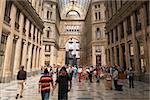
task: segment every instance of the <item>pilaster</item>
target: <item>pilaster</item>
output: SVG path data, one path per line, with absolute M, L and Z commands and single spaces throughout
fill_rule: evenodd
M 10 34 L 8 37 L 6 45 L 6 48 L 5 55 L 6 53 L 4 61 L 3 73 L 2 78 L 2 82 L 9 82 L 11 77 L 11 67 L 10 69 L 11 65 L 10 66 L 11 62 L 11 58 L 10 60 L 11 56 L 13 43 L 13 37 L 14 39 L 13 34 Z
M 130 66 L 130 61 L 129 50 L 129 46 L 127 42 L 128 35 L 127 30 L 127 20 L 125 20 L 124 24 L 123 22 L 124 26 L 123 24 L 124 29 L 124 33 L 125 43 L 125 58 L 126 66 L 124 67 L 128 68 L 132 66 Z M 122 48 L 121 50 L 123 51 Z
M 135 68 L 135 72 L 139 74 L 141 70 L 140 66 L 140 62 L 139 57 L 140 56 L 139 53 L 138 43 L 136 42 L 138 42 L 135 35 L 136 31 L 135 30 L 135 24 L 136 26 L 135 19 L 135 15 L 134 13 L 131 17 L 131 21 L 132 33 L 132 38 L 134 46 L 133 44 L 134 49 L 133 47 L 134 52 L 134 56 Z
M 150 57 L 149 59 L 148 45 L 148 41 L 146 40 L 148 40 L 147 36 L 148 38 L 147 31 L 147 27 L 146 23 L 147 25 L 146 20 L 146 13 L 148 13 L 144 10 L 146 9 L 144 5 L 140 10 L 141 24 L 142 29 L 141 27 L 142 31 L 143 40 L 144 48 L 144 56 L 145 62 L 146 66 L 145 64 L 146 68 L 146 72 L 149 73 L 150 72 L 149 61 Z
M 1 46 L 1 41 L 2 29 L 4 17 L 5 11 L 5 5 L 6 1 L 4 0 L 0 0 L 0 13 L 1 11 L 0 18 L 0 44 Z
M 33 52 L 32 63 L 31 67 L 32 65 L 32 71 L 35 71 L 36 69 L 35 63 L 36 57 L 36 46 L 34 46 L 33 48 Z
M 20 38 L 17 40 L 16 47 L 15 53 L 16 51 L 15 56 L 14 60 L 15 58 L 14 63 L 14 67 L 13 72 L 16 76 L 19 69 L 20 65 L 21 51 L 21 47 L 22 39 Z
M 54 54 L 55 50 L 54 52 L 55 48 L 54 45 L 51 45 L 51 50 L 50 61 L 50 65 L 51 65 L 55 64 L 54 59 Z
M 101 54 L 101 59 L 102 57 L 101 61 L 102 65 L 106 65 L 106 60 L 105 47 L 103 46 L 101 46 L 102 53 Z
M 92 58 L 91 62 L 92 60 L 91 64 L 94 66 L 96 66 L 96 57 L 95 50 L 96 52 L 95 47 L 96 46 L 92 45 Z
M 25 70 L 27 70 L 27 52 L 28 42 L 25 40 L 23 40 L 24 43 L 22 47 L 23 47 L 23 51 L 22 54 L 23 52 L 22 57 L 21 65 L 23 65 Z
M 31 60 L 32 56 L 32 51 L 33 45 L 30 43 L 28 43 L 28 47 L 29 45 L 28 49 L 29 48 L 27 52 L 28 52 L 27 59 L 28 60 L 27 63 L 27 71 L 28 73 L 31 72 L 31 67 L 32 69 L 31 65 L 32 67 L 31 63 L 32 59 Z
M 39 53 L 40 55 L 39 51 L 39 47 L 37 47 L 36 60 L 36 70 L 40 69 L 39 68 Z

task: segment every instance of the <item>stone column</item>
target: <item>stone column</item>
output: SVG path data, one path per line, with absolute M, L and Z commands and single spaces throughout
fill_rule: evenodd
M 1 46 L 1 41 L 2 29 L 4 17 L 5 11 L 5 7 L 6 1 L 4 0 L 0 0 L 0 13 L 1 11 L 0 18 L 0 44 Z
M 141 24 L 142 29 L 141 27 L 142 31 L 143 39 L 144 44 L 143 42 L 144 46 L 144 56 L 145 62 L 146 66 L 145 64 L 146 68 L 146 72 L 147 74 L 150 72 L 149 61 L 150 57 L 149 59 L 150 56 L 149 55 L 150 52 L 148 52 L 148 46 L 149 42 L 147 41 L 148 39 L 147 27 L 146 18 L 146 13 L 147 13 L 145 9 L 146 9 L 144 5 L 140 10 Z M 150 75 L 147 75 L 147 77 L 148 76 Z
M 106 60 L 105 47 L 103 46 L 101 46 L 102 53 L 101 54 L 101 61 L 102 65 L 106 65 Z
M 96 52 L 95 47 L 96 46 L 92 45 L 92 58 L 91 62 L 92 60 L 91 64 L 94 66 L 96 66 L 96 55 L 95 50 Z
M 28 41 L 29 27 L 29 20 L 27 18 L 26 23 L 26 27 L 25 25 L 26 33 L 26 40 L 23 40 L 24 43 L 23 48 L 23 53 L 22 56 L 23 54 L 22 59 L 21 65 L 25 66 L 26 71 L 27 69 L 27 62 L 28 60 L 27 55 Z
M 125 58 L 126 66 L 124 67 L 129 68 L 130 67 L 129 60 L 130 62 L 129 58 L 130 59 L 129 53 L 129 49 L 127 41 L 128 36 L 127 29 L 127 20 L 125 20 L 125 22 L 123 24 L 124 29 L 124 33 L 125 47 Z M 120 54 L 124 55 L 122 53 Z M 122 47 L 121 50 L 122 51 Z
M 11 58 L 10 60 L 11 56 L 13 43 L 13 38 L 14 38 L 13 34 L 10 34 L 8 37 L 6 45 L 5 57 L 4 62 L 3 73 L 2 78 L 2 82 L 9 82 L 11 77 L 11 68 L 9 67 L 11 67 L 10 63 L 11 65 Z
M 51 50 L 50 61 L 50 65 L 51 65 L 55 64 L 54 60 L 54 56 L 55 50 L 54 52 L 55 48 L 54 45 L 51 45 Z
M 118 32 L 118 37 L 119 45 L 118 43 L 119 53 L 119 63 L 118 63 L 122 68 L 123 64 L 123 57 L 121 45 L 121 33 L 122 35 L 121 30 L 121 25 L 119 24 L 118 28 L 117 26 Z
M 21 47 L 24 47 L 20 45 L 22 45 L 22 39 L 20 38 L 17 40 L 16 47 L 15 53 L 16 51 L 15 55 L 14 66 L 13 72 L 15 76 L 16 75 L 19 69 L 20 63 L 21 58 L 20 60 L 21 57 Z M 20 27 L 20 37 L 23 31 L 23 20 L 24 18 L 22 12 L 20 15 L 20 19 L 19 23 Z
M 136 31 L 135 30 L 136 21 L 135 23 L 135 16 L 134 13 L 131 17 L 131 21 L 132 33 L 132 38 L 134 46 L 133 44 L 134 49 L 133 47 L 134 53 L 134 58 L 135 70 L 135 74 L 136 72 L 139 77 L 139 75 L 141 70 L 140 66 L 140 62 L 139 57 L 140 56 L 139 53 L 138 43 L 136 42 L 138 42 L 135 35 Z
M 11 67 L 10 69 L 11 65 L 10 66 L 11 62 L 11 57 L 13 42 L 13 38 L 14 38 L 13 34 L 15 19 L 12 19 L 16 17 L 14 17 L 16 14 L 16 9 L 14 5 L 12 5 L 10 16 L 11 19 L 10 23 L 11 27 L 11 31 L 9 36 L 8 37 L 6 45 L 5 57 L 4 62 L 3 74 L 2 77 L 3 77 L 2 81 L 6 82 L 5 81 L 7 82 L 10 81 L 10 76 L 11 78 L 10 74 L 11 76 Z
M 36 58 L 36 70 L 40 69 L 39 68 L 39 47 L 37 47 L 37 51 Z
M 33 45 L 31 43 L 27 46 L 30 46 L 27 48 L 29 48 L 27 52 L 28 52 L 27 58 L 28 56 L 27 61 L 28 59 L 27 66 L 27 71 L 28 73 L 31 72 L 31 64 L 32 58 L 31 60 L 32 56 L 32 49 Z
M 46 56 L 42 54 L 44 54 L 44 53 L 40 47 L 39 50 L 39 57 L 38 61 L 39 59 L 38 63 L 40 64 L 37 65 L 41 66 L 39 67 L 40 69 L 42 65 L 43 66 L 44 66 L 44 62 L 42 61 L 43 59 L 42 58 L 46 59 L 45 58 L 45 57 Z M 44 57 L 42 57 L 43 55 L 44 56 Z
M 119 60 L 119 64 L 122 68 L 123 64 L 123 56 L 121 44 L 119 46 L 119 57 L 120 55 Z
M 113 61 L 112 49 L 112 47 L 110 47 L 110 64 L 114 64 Z
M 22 47 L 23 47 L 23 51 L 22 54 L 23 52 L 22 57 L 21 66 L 22 64 L 25 68 L 23 69 L 27 70 L 27 52 L 28 42 L 25 40 L 23 40 L 24 43 Z
M 20 38 L 17 40 L 16 47 L 15 53 L 16 51 L 15 56 L 14 60 L 15 58 L 14 63 L 14 67 L 13 72 L 15 76 L 16 76 L 20 66 L 20 59 L 21 55 L 20 57 L 21 53 L 21 49 L 22 39 Z
M 34 26 L 31 22 L 31 32 L 30 30 L 31 36 L 31 40 L 33 43 L 33 36 L 34 32 L 33 34 L 34 28 Z
M 32 63 L 31 67 L 32 65 L 32 69 L 33 73 L 36 69 L 35 63 L 36 57 L 36 46 L 34 46 L 33 48 L 33 52 Z

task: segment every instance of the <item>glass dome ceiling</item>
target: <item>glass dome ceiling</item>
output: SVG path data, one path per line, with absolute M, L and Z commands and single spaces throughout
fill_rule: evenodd
M 58 0 L 60 14 L 62 19 L 68 17 L 67 13 L 68 15 L 69 13 L 72 17 L 74 14 L 76 18 L 78 14 L 79 19 L 84 19 L 86 15 L 87 11 L 89 7 L 89 5 L 91 1 L 92 0 Z

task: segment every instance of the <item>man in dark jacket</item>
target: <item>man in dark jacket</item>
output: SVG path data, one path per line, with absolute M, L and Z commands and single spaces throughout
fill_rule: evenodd
M 24 71 L 24 66 L 21 66 L 19 71 L 18 72 L 17 76 L 18 86 L 16 98 L 17 100 L 19 95 L 21 99 L 23 96 L 22 95 L 24 87 L 24 85 L 27 75 L 26 71 Z

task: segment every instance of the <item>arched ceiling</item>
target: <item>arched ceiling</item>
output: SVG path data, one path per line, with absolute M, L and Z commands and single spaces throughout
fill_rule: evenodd
M 87 13 L 87 11 L 89 7 L 91 0 L 58 0 L 60 14 L 62 19 L 72 19 L 77 20 L 75 19 L 79 20 L 79 19 L 83 20 L 85 17 Z M 70 11 L 72 15 L 71 15 L 69 18 L 67 14 L 69 13 Z M 78 16 L 76 15 L 79 14 Z M 74 12 L 71 12 L 72 11 Z

